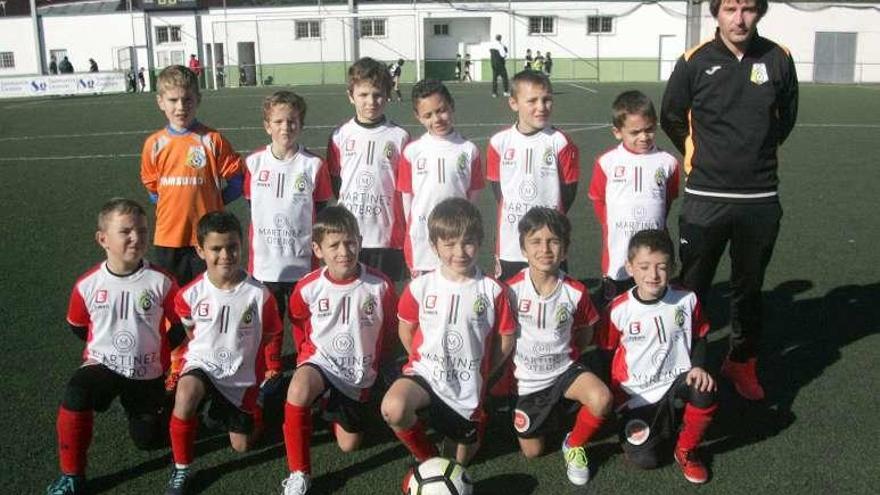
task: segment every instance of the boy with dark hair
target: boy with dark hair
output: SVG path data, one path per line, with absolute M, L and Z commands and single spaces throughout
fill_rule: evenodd
M 123 198 L 114 198 L 104 204 L 99 214 L 95 239 L 105 252 L 106 260 L 88 271 L 77 280 L 70 297 L 67 320 L 73 333 L 86 343 L 82 365 L 72 374 L 56 418 L 61 475 L 47 490 L 48 495 L 75 495 L 87 493 L 85 475 L 88 449 L 92 440 L 94 411 L 105 412 L 117 395 L 127 415 L 130 435 L 138 449 L 151 449 L 161 444 L 165 433 L 164 394 L 164 375 L 168 368 L 169 348 L 180 343 L 184 336 L 172 304 L 179 288 L 172 277 L 143 259 L 148 239 L 146 213 L 139 203 Z M 175 324 L 166 332 L 165 318 Z
M 463 464 L 469 463 L 478 450 L 486 423 L 482 405 L 488 381 L 513 348 L 515 325 L 505 286 L 482 273 L 476 264 L 478 250 L 483 238 L 482 218 L 476 207 L 464 198 L 448 198 L 435 207 L 428 220 L 430 243 L 442 263 L 439 269 L 412 280 L 402 294 L 398 309 L 400 339 L 409 356 L 401 377 L 396 380 L 383 398 L 381 409 L 383 418 L 419 463 L 438 454 L 427 435 L 421 418 L 425 412 L 432 428 L 444 436 L 448 447 L 454 446 L 454 453 L 443 453 Z
M 584 348 L 592 342 L 593 326 L 599 318 L 585 286 L 562 271 L 560 266 L 567 254 L 570 243 L 571 225 L 567 218 L 555 209 L 538 207 L 530 210 L 518 223 L 520 247 L 529 264 L 527 268 L 507 280 L 512 296 L 512 306 L 517 309 L 517 341 L 513 362 L 518 396 L 514 413 L 514 425 L 522 452 L 530 459 L 543 453 L 545 434 L 551 430 L 560 414 L 579 406 L 572 431 L 566 435 L 562 448 L 569 480 L 576 485 L 587 484 L 590 473 L 585 446 L 601 426 L 611 407 L 611 394 L 601 379 L 577 361 Z
M 408 268 L 413 277 L 439 267 L 439 260 L 431 250 L 429 240 L 428 217 L 434 207 L 444 199 L 452 197 L 466 198 L 473 203 L 483 185 L 483 178 L 479 148 L 459 134 L 454 128 L 454 99 L 445 85 L 438 80 L 421 80 L 413 87 L 412 96 L 413 112 L 427 132 L 404 148 L 397 179 L 397 188 L 402 194 L 403 207 L 407 223 L 404 253 Z
M 176 312 L 185 326 L 189 340 L 183 359 L 181 378 L 177 386 L 170 427 L 173 467 L 165 495 L 187 494 L 198 424 L 198 411 L 204 400 L 210 399 L 209 416 L 225 425 L 234 451 L 244 452 L 253 446 L 262 430 L 262 413 L 257 402 L 259 387 L 270 370 L 277 373 L 280 369 L 281 324 L 274 299 L 268 289 L 240 268 L 241 224 L 233 214 L 224 212 L 210 212 L 200 219 L 197 228 L 197 254 L 206 261 L 207 270 L 179 292 L 175 301 Z
M 316 267 L 312 256 L 311 241 L 312 222 L 315 214 L 323 208 L 332 195 L 329 173 L 324 160 L 309 151 L 297 141 L 303 129 L 307 106 L 303 98 L 291 91 L 277 91 L 263 101 L 263 125 L 271 140 L 269 145 L 247 157 L 244 184 L 244 197 L 250 201 L 251 213 L 248 271 L 269 288 L 275 299 L 280 317 L 283 322 L 289 297 L 296 282 Z
M 294 326 L 298 350 L 297 367 L 288 390 L 283 430 L 290 474 L 282 483 L 285 495 L 303 495 L 309 490 L 311 473 L 310 448 L 312 429 L 311 407 L 321 397 L 325 397 L 324 410 L 342 452 L 350 452 L 358 448 L 362 440 L 365 419 L 370 413 L 367 404 L 370 391 L 376 380 L 383 353 L 389 350 L 396 328 L 396 298 L 392 282 L 380 272 L 357 261 L 360 242 L 360 234 L 355 217 L 344 207 L 331 206 L 319 213 L 314 227 L 312 247 L 316 256 L 324 262 L 324 267 L 310 273 L 298 283 L 290 301 L 290 315 Z
M 635 281 L 635 287 L 615 298 L 596 338 L 599 347 L 614 354 L 611 365 L 611 386 L 621 418 L 621 442 L 626 458 L 640 468 L 651 469 L 659 464 L 662 445 L 677 435 L 674 457 L 687 480 L 693 483 L 705 483 L 709 477 L 708 470 L 699 457 L 697 449 L 711 421 L 717 407 L 715 399 L 716 382 L 705 369 L 706 337 L 710 326 L 703 316 L 700 303 L 692 291 L 668 286 L 669 274 L 674 270 L 674 253 L 672 243 L 667 233 L 661 230 L 645 230 L 635 234 L 629 241 L 626 269 Z M 684 407 L 683 418 L 679 413 L 683 403 Z M 681 416 L 681 430 L 677 433 Z
M 328 142 L 327 161 L 333 187 L 339 203 L 356 216 L 363 237 L 359 260 L 381 271 L 395 281 L 402 281 L 404 274 L 403 242 L 405 224 L 400 195 L 395 189 L 395 185 L 402 149 L 409 140 L 409 135 L 403 128 L 386 119 L 384 112 L 393 85 L 386 65 L 371 58 L 362 58 L 353 64 L 348 71 L 348 97 L 355 109 L 355 116 L 334 130 Z
M 678 196 L 679 180 L 678 163 L 674 156 L 656 147 L 657 116 L 651 100 L 640 91 L 630 90 L 618 95 L 612 105 L 612 133 L 621 143 L 597 157 L 593 169 L 588 197 L 592 200 L 595 214 L 602 228 L 601 268 L 603 276 L 602 291 L 605 306 L 615 297 L 634 285 L 625 268 L 629 240 L 635 232 L 647 229 L 665 229 L 670 204 Z
M 580 170 L 578 148 L 567 134 L 553 127 L 550 122 L 553 105 L 552 85 L 546 75 L 535 71 L 520 71 L 514 77 L 508 106 L 518 115 L 514 125 L 495 134 L 490 140 L 487 152 L 487 179 L 491 183 L 498 205 L 498 235 L 496 241 L 496 274 L 503 279 L 510 278 L 528 265 L 519 246 L 517 226 L 523 215 L 532 208 L 538 206 L 549 207 L 566 214 L 575 199 Z

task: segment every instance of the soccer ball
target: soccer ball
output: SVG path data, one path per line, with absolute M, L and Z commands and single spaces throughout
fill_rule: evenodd
M 453 460 L 440 457 L 434 457 L 420 464 L 417 468 L 410 471 L 404 480 L 403 487 L 404 495 L 471 495 L 473 491 L 473 482 L 463 466 Z

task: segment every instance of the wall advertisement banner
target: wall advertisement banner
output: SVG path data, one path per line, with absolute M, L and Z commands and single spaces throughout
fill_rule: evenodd
M 0 98 L 10 98 L 44 96 L 94 94 L 118 93 L 126 91 L 127 83 L 124 73 L 116 72 L 98 72 L 94 73 L 80 73 L 46 76 L 25 76 L 0 78 Z

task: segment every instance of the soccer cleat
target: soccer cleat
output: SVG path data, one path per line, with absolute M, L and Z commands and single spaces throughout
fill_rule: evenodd
M 589 463 L 585 448 L 583 446 L 577 447 L 569 447 L 567 443 L 570 433 L 565 436 L 562 445 L 562 452 L 566 463 L 568 480 L 574 484 L 580 486 L 585 485 L 589 480 Z
M 308 475 L 300 471 L 292 472 L 287 479 L 282 480 L 283 495 L 304 495 L 307 493 L 310 486 L 310 479 Z
M 733 361 L 728 356 L 723 363 L 721 369 L 721 373 L 732 382 L 738 394 L 747 399 L 753 401 L 758 401 L 764 399 L 765 395 L 764 391 L 758 380 L 756 370 L 756 358 L 752 358 L 742 363 Z
M 191 472 L 189 468 L 180 468 L 174 467 L 172 470 L 171 475 L 166 488 L 165 495 L 182 495 L 186 493 L 186 488 L 190 478 Z
M 71 475 L 63 474 L 50 485 L 47 489 L 47 495 L 86 495 L 85 477 L 81 475 Z
M 698 457 L 695 450 L 686 450 L 676 447 L 674 453 L 674 458 L 679 465 L 685 478 L 692 483 L 699 484 L 707 483 L 709 476 L 708 469 Z

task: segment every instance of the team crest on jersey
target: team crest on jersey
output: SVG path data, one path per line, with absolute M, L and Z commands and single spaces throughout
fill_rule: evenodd
M 253 323 L 257 313 L 256 302 L 252 302 L 247 308 L 244 312 L 241 319 L 241 326 L 249 326 Z
M 769 79 L 767 68 L 764 63 L 754 63 L 751 70 L 750 79 L 751 82 L 757 85 L 761 85 L 767 82 Z
M 530 180 L 524 180 L 520 185 L 519 190 L 521 198 L 526 201 L 532 201 L 536 199 L 538 194 L 538 190 L 537 186 L 535 182 Z
M 369 295 L 362 305 L 361 310 L 365 316 L 372 316 L 375 312 L 377 306 L 375 296 Z
M 354 353 L 355 343 L 353 337 L 347 333 L 337 333 L 332 339 L 332 346 L 337 355 L 350 355 Z
M 384 156 L 387 160 L 391 160 L 394 154 L 395 148 L 394 144 L 391 141 L 387 142 L 386 141 L 383 151 Z
M 145 289 L 138 298 L 138 307 L 144 312 L 148 312 L 153 306 L 153 299 L 151 294 Z
M 685 322 L 685 312 L 683 306 L 677 306 L 675 310 L 674 317 L 675 324 L 680 328 L 684 326 Z
M 306 175 L 301 173 L 295 178 L 294 183 L 294 188 L 296 192 L 300 193 L 304 193 L 309 192 L 311 188 L 309 179 Z
M 121 353 L 127 353 L 134 349 L 136 342 L 136 340 L 133 334 L 127 331 L 121 330 L 123 331 L 114 332 L 112 341 L 115 348 Z
M 528 313 L 531 307 L 532 303 L 533 302 L 529 299 L 521 299 L 519 302 L 519 307 L 518 309 L 519 313 Z
M 663 170 L 659 168 L 655 171 L 654 178 L 655 183 L 658 187 L 662 187 L 665 184 L 666 180 L 666 176 Z
M 96 291 L 95 298 L 95 302 L 99 304 L 102 304 L 107 302 L 108 296 L 108 291 L 104 289 L 103 289 Z
M 195 169 L 200 169 L 205 167 L 207 160 L 205 151 L 202 146 L 191 146 L 187 153 L 186 164 L 191 167 Z
M 529 430 L 530 424 L 530 418 L 527 413 L 517 408 L 514 412 L 514 426 L 517 432 L 523 433 Z
M 358 189 L 363 192 L 370 190 L 374 185 L 376 180 L 374 175 L 371 173 L 366 171 L 362 171 L 357 180 Z
M 464 344 L 464 340 L 460 333 L 450 330 L 443 337 L 443 345 L 446 350 L 451 353 L 457 353 L 462 349 Z
M 543 161 L 545 165 L 556 167 L 556 157 L 554 152 L 552 148 L 546 148 L 543 155 Z
M 555 314 L 555 318 L 557 326 L 561 326 L 567 322 L 571 318 L 572 314 L 571 308 L 566 304 L 562 304 L 557 307 Z
M 474 302 L 473 306 L 473 310 L 476 315 L 481 316 L 485 313 L 489 306 L 489 299 L 484 294 L 480 294 Z
M 457 162 L 457 170 L 459 175 L 462 176 L 466 175 L 468 171 L 468 157 L 466 153 L 462 152 L 458 157 Z

